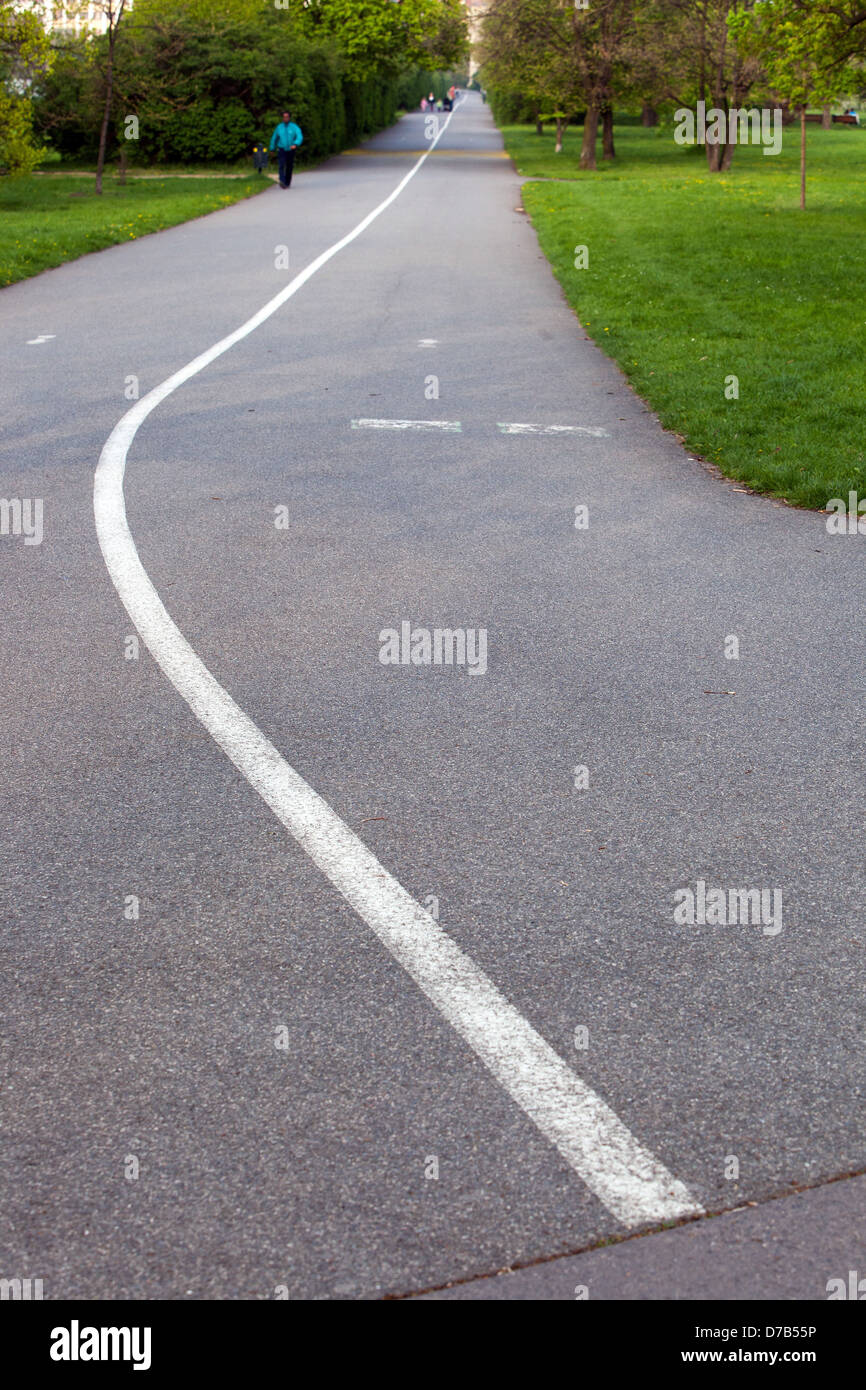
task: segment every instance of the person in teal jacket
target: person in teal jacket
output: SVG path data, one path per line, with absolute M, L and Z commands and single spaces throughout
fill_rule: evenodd
M 302 144 L 303 136 L 300 127 L 293 122 L 289 111 L 283 111 L 281 122 L 275 127 L 270 143 L 270 150 L 277 148 L 279 161 L 279 181 L 282 188 L 290 188 L 296 149 Z

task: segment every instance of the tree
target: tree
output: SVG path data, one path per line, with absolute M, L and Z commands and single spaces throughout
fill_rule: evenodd
M 823 56 L 829 67 L 839 68 L 853 59 L 866 57 L 866 4 L 861 0 L 792 0 L 791 9 L 822 23 L 821 36 Z
M 638 34 L 645 64 L 650 61 L 654 83 L 665 98 L 690 107 L 695 101 L 703 101 L 727 115 L 730 109 L 742 107 L 762 72 L 759 59 L 744 48 L 728 19 L 751 10 L 756 0 L 640 0 L 638 15 Z M 706 152 L 710 172 L 725 172 L 731 167 L 736 142 L 729 140 L 723 144 L 707 143 Z M 725 129 L 730 136 L 730 123 L 725 120 Z
M 441 68 L 453 70 L 469 64 L 470 46 L 467 16 L 462 0 L 440 0 L 435 29 L 429 36 L 421 40 L 421 49 L 425 56 L 418 59 L 430 69 Z M 392 3 L 402 3 L 402 0 L 392 0 Z
M 459 0 L 304 0 L 300 17 L 303 28 L 313 37 L 331 40 L 343 53 L 350 78 L 361 80 L 377 74 L 395 75 L 413 63 L 425 67 L 453 67 L 463 61 L 468 52 L 468 32 L 464 9 Z
M 114 89 L 115 56 L 118 31 L 125 10 L 126 0 L 97 0 L 97 7 L 104 16 L 107 23 L 107 42 L 106 61 L 104 73 L 105 94 L 98 149 L 95 192 L 101 195 L 108 133 L 111 119 Z
M 676 38 L 677 18 L 671 10 L 657 0 L 636 0 L 634 14 L 634 29 L 625 46 L 624 58 L 625 78 L 622 84 L 622 95 L 631 104 L 640 103 L 643 126 L 655 126 L 658 122 L 658 107 L 671 97 L 670 71 L 669 66 L 671 58 L 677 51 Z
M 84 49 L 85 61 L 95 54 L 101 89 L 99 104 L 101 112 L 97 157 L 95 192 L 101 196 L 103 189 L 103 174 L 115 92 L 115 77 L 118 31 L 126 9 L 127 0 L 92 0 L 92 8 L 103 17 L 105 22 L 102 35 L 95 45 L 86 43 Z M 88 0 L 66 0 L 65 11 L 71 17 L 77 18 L 86 32 L 91 6 Z
M 837 16 L 820 5 L 807 10 L 796 0 L 759 0 L 752 12 L 732 18 L 731 31 L 759 57 L 771 86 L 781 99 L 799 108 L 801 128 L 800 155 L 800 209 L 806 210 L 806 109 L 810 102 L 821 104 L 830 102 L 847 83 L 849 75 L 844 68 L 843 45 L 838 44 Z
M 485 19 L 481 52 L 485 81 L 488 86 L 517 93 L 522 103 L 531 109 L 537 128 L 546 119 L 556 122 L 556 154 L 561 152 L 568 119 L 583 103 L 580 76 L 573 62 L 567 43 L 551 48 L 547 21 L 561 19 L 548 0 L 495 0 Z
M 494 0 L 484 22 L 483 55 L 484 69 L 488 82 L 498 80 L 513 90 L 516 86 L 541 102 L 552 102 L 564 114 L 583 105 L 586 109 L 580 164 L 583 169 L 595 170 L 598 124 L 604 124 L 603 157 L 613 158 L 613 99 L 623 73 L 626 45 L 633 32 L 634 0 L 592 0 L 588 10 L 569 0 Z
M 50 66 L 50 46 L 44 28 L 36 15 L 15 8 L 12 0 L 0 0 L 0 173 L 15 175 L 30 173 L 47 152 L 33 139 L 33 119 L 30 92 L 34 78 Z

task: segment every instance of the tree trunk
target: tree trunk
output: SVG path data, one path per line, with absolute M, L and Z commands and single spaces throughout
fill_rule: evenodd
M 728 143 L 723 147 L 719 147 L 721 158 L 719 168 L 719 172 L 726 172 L 730 170 L 735 146 L 734 143 Z
M 804 102 L 801 108 L 801 143 L 800 176 L 800 209 L 805 211 L 806 203 L 806 106 Z
M 590 106 L 586 112 L 583 133 L 583 138 L 579 163 L 581 169 L 595 171 L 597 167 L 596 160 L 596 146 L 599 118 L 599 110 L 597 106 Z
M 704 6 L 702 13 L 700 49 L 699 100 L 705 102 L 706 93 L 705 86 L 706 28 L 707 19 L 706 6 Z
M 658 124 L 658 113 L 655 107 L 649 103 L 645 101 L 642 107 L 642 125 L 645 127 L 656 127 Z
M 536 117 L 535 120 L 535 125 L 536 133 L 540 135 L 544 135 L 544 128 L 543 123 L 540 118 Z
M 559 154 L 562 150 L 564 135 L 568 122 L 568 118 L 556 116 L 556 136 L 555 153 Z
M 708 141 L 706 148 L 708 163 L 708 168 L 710 172 L 719 172 L 721 161 L 722 146 L 717 144 L 710 144 Z
M 614 114 L 611 105 L 606 105 L 602 112 L 602 139 L 603 159 L 607 160 L 615 158 L 614 131 Z
M 108 129 L 110 120 L 113 90 L 113 75 L 115 31 L 112 26 L 109 31 L 109 43 L 106 76 L 106 97 L 100 133 L 96 177 L 95 193 L 102 195 L 102 182 L 106 151 Z
M 822 109 L 822 118 L 821 123 L 823 129 L 830 129 L 832 126 L 832 121 L 831 104 L 825 104 Z

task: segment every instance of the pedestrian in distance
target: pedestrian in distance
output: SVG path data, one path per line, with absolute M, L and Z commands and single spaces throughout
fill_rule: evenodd
M 290 113 L 284 110 L 281 122 L 275 127 L 270 143 L 270 151 L 277 149 L 279 162 L 279 183 L 282 188 L 290 188 L 296 151 L 302 143 L 303 137 L 300 127 L 292 121 Z

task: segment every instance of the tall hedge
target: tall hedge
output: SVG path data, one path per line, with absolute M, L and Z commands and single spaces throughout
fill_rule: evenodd
M 429 73 L 407 74 L 401 78 L 350 80 L 339 51 L 293 31 L 275 10 L 263 10 L 251 20 L 217 12 L 207 29 L 184 10 L 124 21 L 119 33 L 116 60 L 115 146 L 123 137 L 127 116 L 138 117 L 138 139 L 126 145 L 131 162 L 233 161 L 247 155 L 254 140 L 267 139 L 286 107 L 304 130 L 301 161 L 323 158 L 393 122 L 401 104 L 414 107 L 436 82 Z M 34 102 L 36 128 L 60 152 L 88 157 L 94 153 L 100 100 L 99 71 L 105 39 L 65 42 L 57 51 L 53 68 L 39 83 Z

